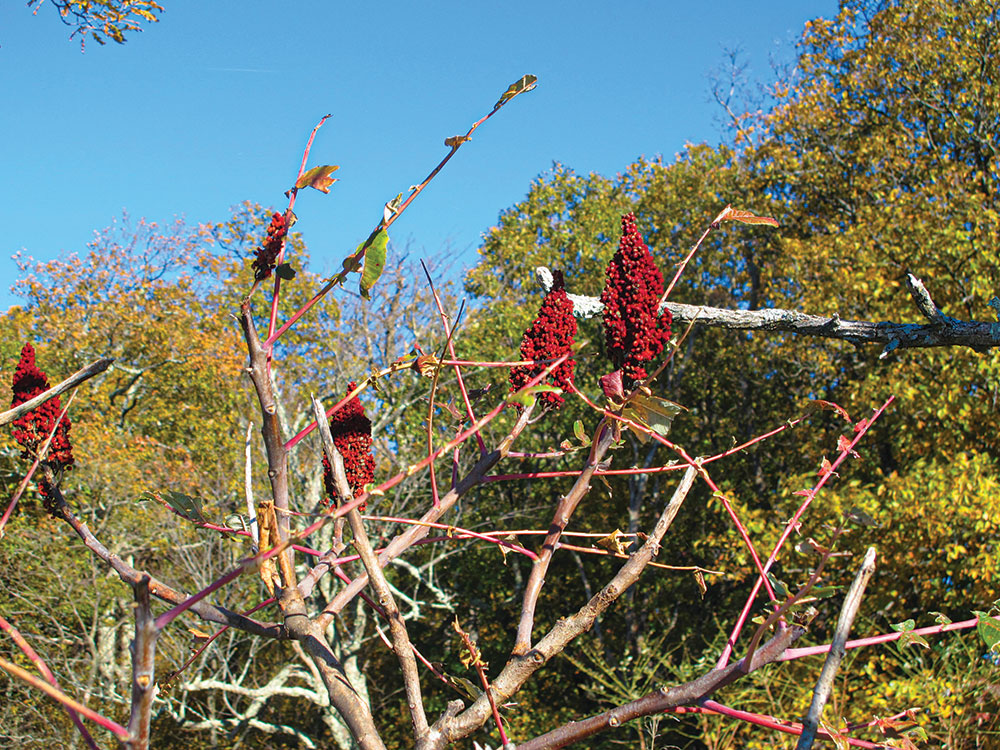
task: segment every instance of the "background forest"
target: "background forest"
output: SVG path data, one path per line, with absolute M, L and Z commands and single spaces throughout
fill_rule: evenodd
M 1000 4 L 994 0 L 844 0 L 837 18 L 807 24 L 795 68 L 771 86 L 761 107 L 745 112 L 739 97 L 722 101 L 733 126 L 729 144 L 693 144 L 673 159 L 640 158 L 610 177 L 554 164 L 484 233 L 478 264 L 457 281 L 443 257 L 427 260 L 428 277 L 408 249 L 390 244 L 388 265 L 369 301 L 347 289 L 315 309 L 277 346 L 276 386 L 290 435 L 312 420 L 309 393 L 334 402 L 349 384 L 413 351 L 440 352 L 445 343 L 428 276 L 455 324 L 458 355 L 471 361 L 512 361 L 543 297 L 535 267 L 561 269 L 570 294 L 600 296 L 623 216 L 631 211 L 666 278 L 727 203 L 778 219 L 779 229 L 726 224 L 712 233 L 688 266 L 670 301 L 746 311 L 779 308 L 850 320 L 922 322 L 905 285 L 907 271 L 920 277 L 943 314 L 965 320 L 994 320 L 1000 292 Z M 27 341 L 54 382 L 99 357 L 115 357 L 114 367 L 84 384 L 71 409 L 76 466 L 63 485 L 77 513 L 135 567 L 154 569 L 182 590 L 197 591 L 250 551 L 246 541 L 192 527 L 154 497 L 201 497 L 204 519 L 231 526 L 244 498 L 244 439 L 253 413 L 236 310 L 254 275 L 249 263 L 274 211 L 248 201 L 213 225 L 164 227 L 124 217 L 79 255 L 41 264 L 23 258 L 14 290 L 22 302 L 0 318 L 3 390 Z M 656 384 L 656 392 L 686 407 L 669 436 L 693 456 L 714 455 L 801 416 L 810 400 L 835 401 L 857 420 L 892 396 L 896 398 L 804 518 L 797 537 L 826 543 L 848 509 L 864 511 L 876 525 L 850 528 L 826 574 L 846 587 L 866 547 L 876 545 L 880 560 L 851 637 L 967 619 L 998 601 L 1000 370 L 995 351 L 956 347 L 897 349 L 770 331 L 729 331 L 695 324 Z M 510 737 L 528 737 L 696 676 L 713 664 L 757 573 L 712 492 L 697 484 L 656 560 L 707 571 L 656 569 L 521 692 L 504 716 Z M 112 717 L 127 712 L 133 594 L 44 511 L 37 495 L 23 497 L 0 540 L 0 612 L 35 644 L 71 696 Z M 900 640 L 848 652 L 824 720 L 833 728 L 871 726 L 855 736 L 894 747 L 1000 748 L 1000 685 L 995 655 L 969 630 Z M 229 630 L 162 688 L 153 726 L 155 748 L 352 747 L 301 651 Z M 486 662 L 503 664 L 531 565 L 527 560 L 470 540 L 418 547 L 387 571 L 414 639 L 453 684 L 426 696 L 432 710 L 472 689 L 451 624 L 456 618 L 476 634 Z M 846 427 L 835 412 L 818 411 L 792 429 L 726 459 L 712 474 L 760 546 L 769 550 Z M 552 472 L 556 478 L 492 480 L 462 499 L 448 522 L 472 530 L 547 529 L 554 497 L 569 488 L 580 454 L 537 457 L 574 438 L 574 423 L 588 419 L 581 401 L 571 400 L 531 426 L 507 472 Z M 402 681 L 366 604 L 358 598 L 330 630 L 339 659 L 368 699 L 388 747 L 410 746 Z M 588 740 L 587 747 L 792 748 L 796 739 L 713 713 L 649 716 Z M 426 456 L 427 381 L 407 372 L 361 397 L 374 426 L 376 477 L 390 476 Z M 668 474 L 603 475 L 572 522 L 584 548 L 616 529 L 632 535 L 648 527 L 674 488 Z M 719 701 L 754 713 L 796 719 L 806 713 L 822 656 L 765 667 L 719 692 Z M 40 693 L 0 677 L 0 735 L 25 748 L 82 746 L 64 712 Z M 554 557 L 536 622 L 544 628 L 589 596 L 615 565 L 609 557 L 569 550 Z M 323 504 L 321 445 L 305 440 L 290 460 L 294 495 L 311 511 Z M 158 675 L 178 671 L 206 635 L 194 617 L 160 637 Z M 298 271 L 280 302 L 286 318 L 324 281 L 309 269 L 308 238 L 292 233 L 288 258 Z M 599 319 L 579 320 L 577 382 L 594 385 L 607 368 Z M 434 428 L 449 437 L 464 418 L 456 380 L 441 372 Z M 371 511 L 387 517 L 414 516 L 428 500 L 428 486 L 404 483 Z M 616 468 L 662 466 L 670 455 L 628 432 L 613 461 Z M 20 449 L 6 432 L 0 436 L 0 494 L 9 498 L 26 470 Z M 829 643 L 841 598 L 824 599 L 799 646 Z M 216 593 L 219 603 L 241 612 L 260 600 L 259 583 L 252 578 Z M 508 390 L 506 371 L 482 368 L 465 379 L 488 400 Z M 811 561 L 788 548 L 774 572 L 792 587 L 805 583 Z M 517 415 L 511 409 L 483 431 L 487 440 L 501 437 Z M 17 647 L 0 638 L 0 657 L 23 663 Z M 255 465 L 257 493 L 268 493 L 263 465 Z

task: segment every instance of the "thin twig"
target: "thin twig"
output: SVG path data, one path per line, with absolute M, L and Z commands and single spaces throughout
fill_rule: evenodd
M 0 615 L 0 630 L 7 632 L 22 651 L 35 665 L 46 681 L 55 688 L 60 689 L 58 682 L 48 666 L 15 627 Z M 92 750 L 100 750 L 94 739 L 83 724 L 78 713 L 68 706 L 63 706 L 85 742 Z
M 96 723 L 115 734 L 120 740 L 125 741 L 129 739 L 129 733 L 126 728 L 105 717 L 72 698 L 58 688 L 18 666 L 0 657 L 0 668 L 46 694 L 67 708 L 75 711 L 80 715 Z

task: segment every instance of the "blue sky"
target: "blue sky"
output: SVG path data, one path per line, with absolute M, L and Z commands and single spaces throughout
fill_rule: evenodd
M 20 250 L 41 260 L 84 250 L 88 241 L 123 212 L 165 224 L 180 216 L 191 224 L 223 220 L 243 199 L 283 207 L 309 131 L 323 114 L 333 114 L 317 137 L 310 163 L 341 165 L 330 196 L 310 191 L 299 199 L 296 212 L 317 271 L 329 271 L 370 232 L 387 200 L 421 180 L 447 151 L 442 140 L 462 132 L 489 109 L 509 83 L 530 72 L 540 83 L 484 125 L 394 226 L 393 243 L 430 256 L 446 250 L 460 268 L 474 263 L 481 233 L 527 192 L 530 181 L 558 160 L 579 172 L 617 173 L 639 155 L 672 157 L 688 142 L 718 142 L 723 135 L 722 112 L 711 99 L 712 75 L 724 67 L 726 50 L 741 48 L 752 81 L 772 81 L 771 60 L 790 62 L 805 20 L 836 13 L 836 3 L 795 0 L 672 2 L 395 2 L 368 3 L 313 0 L 279 3 L 262 0 L 160 0 L 167 9 L 161 20 L 123 45 L 88 43 L 84 54 L 49 6 L 33 16 L 21 0 L 0 3 L 0 202 L 0 311 L 18 300 L 7 291 L 18 272 L 9 256 Z

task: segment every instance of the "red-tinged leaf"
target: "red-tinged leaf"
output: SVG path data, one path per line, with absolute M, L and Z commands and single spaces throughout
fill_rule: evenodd
M 510 85 L 497 102 L 494 108 L 498 108 L 506 103 L 511 99 L 520 94 L 534 89 L 538 80 L 536 76 L 530 74 L 526 74 L 520 79 Z
M 832 411 L 836 413 L 848 422 L 852 421 L 847 411 L 839 405 L 833 402 L 820 399 L 812 399 L 809 403 L 810 411 L 819 410 L 825 410 Z
M 620 404 L 624 399 L 624 393 L 622 375 L 621 370 L 617 370 L 600 377 L 599 382 L 605 395 L 610 402 Z
M 853 430 L 857 433 L 862 431 L 866 429 L 870 424 L 870 420 L 863 418 L 856 423 Z
M 297 180 L 295 187 L 299 189 L 306 187 L 311 187 L 325 193 L 329 193 L 330 186 L 337 180 L 329 176 L 340 166 L 332 165 L 324 165 L 310 169 Z
M 794 492 L 793 495 L 800 496 L 808 497 L 812 497 L 814 493 L 812 489 L 803 489 Z
M 838 450 L 851 455 L 856 458 L 860 458 L 859 454 L 851 448 L 851 442 L 845 435 L 840 435 L 838 439 Z
M 411 366 L 416 371 L 423 377 L 429 378 L 433 378 L 437 370 L 440 366 L 440 361 L 435 357 L 431 355 L 421 354 L 416 359 Z
M 779 227 L 778 223 L 774 218 L 757 216 L 752 212 L 744 210 L 734 209 L 728 204 L 712 223 L 712 227 L 717 227 L 722 221 L 736 221 L 750 225 L 766 225 L 774 227 Z
M 989 616 L 986 612 L 978 611 L 974 611 L 978 618 L 977 631 L 990 651 L 996 651 L 1000 641 L 1000 622 Z
M 820 477 L 824 477 L 828 475 L 832 472 L 832 465 L 830 461 L 824 456 L 821 463 L 821 468 L 818 473 Z
M 464 143 L 471 140 L 471 136 L 461 135 L 455 135 L 457 136 L 452 136 L 445 139 L 444 143 L 448 148 L 456 149 Z

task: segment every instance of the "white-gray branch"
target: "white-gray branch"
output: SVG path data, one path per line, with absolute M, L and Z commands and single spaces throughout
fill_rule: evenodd
M 738 330 L 785 332 L 843 340 L 855 344 L 880 344 L 884 347 L 880 356 L 884 357 L 896 349 L 967 346 L 980 353 L 1000 346 L 1000 322 L 963 321 L 944 315 L 933 302 L 922 282 L 911 274 L 907 274 L 907 285 L 918 309 L 930 322 L 926 324 L 842 320 L 839 315 L 819 316 L 783 309 L 737 310 L 667 302 L 662 307 L 670 311 L 676 324 L 685 324 L 695 321 L 697 325 Z M 599 298 L 569 294 L 576 317 L 589 318 L 600 312 L 602 308 Z M 551 288 L 553 276 L 550 270 L 544 266 L 535 268 L 538 281 L 546 292 Z

